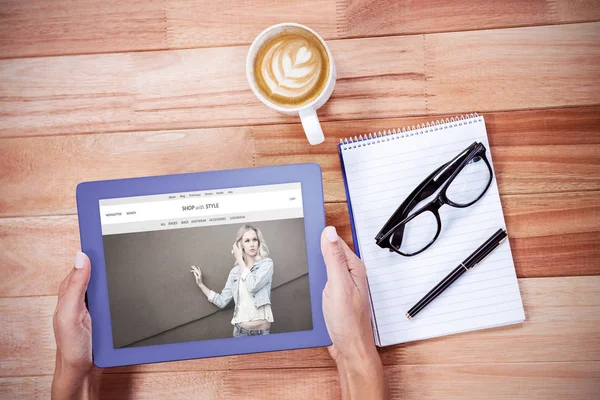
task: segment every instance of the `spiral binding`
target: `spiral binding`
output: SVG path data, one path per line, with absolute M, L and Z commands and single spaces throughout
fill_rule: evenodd
M 376 143 L 384 142 L 410 136 L 414 136 L 430 132 L 446 129 L 450 127 L 454 127 L 472 123 L 483 120 L 477 112 L 469 114 L 433 121 L 421 124 L 395 129 L 379 131 L 363 135 L 340 139 L 340 149 L 346 150 L 369 145 Z

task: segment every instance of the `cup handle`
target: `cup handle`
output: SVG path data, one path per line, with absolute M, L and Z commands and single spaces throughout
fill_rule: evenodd
M 301 119 L 301 122 L 308 140 L 311 145 L 316 145 L 322 143 L 324 140 L 324 135 L 315 110 L 311 108 L 299 110 L 299 115 Z

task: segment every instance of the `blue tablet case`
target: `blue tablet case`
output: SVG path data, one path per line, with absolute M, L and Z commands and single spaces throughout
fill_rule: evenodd
M 324 201 L 320 166 L 316 164 L 298 164 L 292 165 L 136 178 L 80 183 L 77 188 L 77 202 L 82 251 L 89 255 L 92 265 L 92 272 L 86 298 L 92 319 L 92 340 L 94 364 L 100 367 L 108 367 L 262 352 L 326 346 L 331 344 L 322 315 L 322 292 L 327 279 L 326 271 L 320 249 L 320 236 L 325 224 Z M 301 186 L 310 296 L 310 307 L 312 315 L 312 330 L 281 333 L 268 335 L 193 341 L 135 347 L 115 348 L 113 341 L 104 248 L 100 219 L 99 200 L 106 199 L 231 188 L 291 183 L 298 182 Z

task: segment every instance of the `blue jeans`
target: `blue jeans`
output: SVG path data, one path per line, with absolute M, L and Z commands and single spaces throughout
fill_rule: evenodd
M 233 335 L 233 337 L 254 336 L 262 335 L 266 335 L 270 334 L 270 329 L 247 329 L 243 327 L 242 327 L 238 324 L 234 324 Z

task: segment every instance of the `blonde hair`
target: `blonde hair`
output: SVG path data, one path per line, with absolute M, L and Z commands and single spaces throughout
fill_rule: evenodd
M 264 240 L 262 233 L 259 229 L 254 226 L 246 224 L 241 227 L 237 232 L 236 237 L 236 243 L 240 242 L 244 234 L 251 230 L 255 232 L 257 236 L 259 244 L 256 259 L 257 261 L 264 258 L 268 257 L 269 253 L 268 247 Z M 244 252 L 243 256 L 245 261 L 246 257 Z

